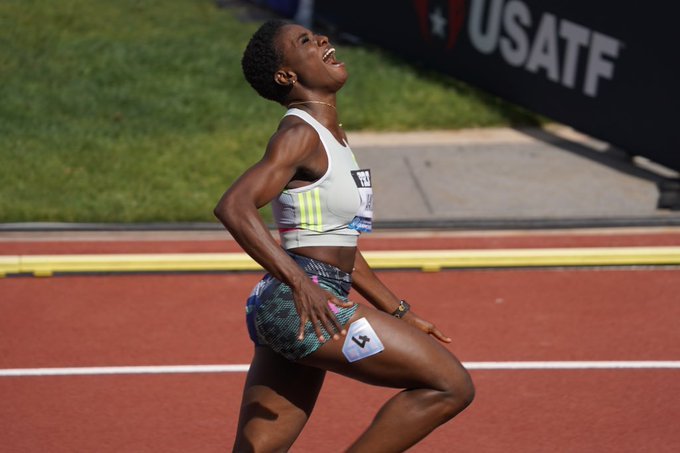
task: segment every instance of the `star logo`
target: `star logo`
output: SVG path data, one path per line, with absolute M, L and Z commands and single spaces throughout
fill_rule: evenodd
M 433 12 L 429 14 L 429 18 L 431 23 L 431 34 L 438 37 L 442 39 L 446 39 L 446 25 L 448 21 L 442 14 L 441 8 L 437 7 Z
M 415 8 L 417 13 L 421 35 L 425 42 L 432 44 L 438 42 L 444 45 L 446 49 L 450 50 L 454 47 L 456 40 L 462 28 L 465 16 L 465 0 L 413 0 Z

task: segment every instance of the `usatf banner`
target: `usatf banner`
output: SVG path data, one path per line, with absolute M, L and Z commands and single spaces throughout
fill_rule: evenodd
M 388 0 L 316 0 L 315 13 L 317 19 L 336 25 L 338 29 L 395 52 L 413 62 L 422 63 L 615 145 L 633 155 L 642 155 L 674 169 L 680 169 L 680 60 L 680 30 L 670 2 L 655 0 L 640 2 L 621 0 Z

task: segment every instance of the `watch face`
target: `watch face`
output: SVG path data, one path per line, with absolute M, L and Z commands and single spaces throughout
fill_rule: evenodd
M 407 313 L 410 308 L 409 304 L 402 300 L 401 300 L 398 307 L 397 308 L 392 314 L 394 316 L 398 318 L 404 317 L 402 316 Z

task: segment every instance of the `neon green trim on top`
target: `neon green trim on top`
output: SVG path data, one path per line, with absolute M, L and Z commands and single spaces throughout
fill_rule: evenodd
M 311 191 L 307 191 L 305 194 L 307 204 L 306 206 L 308 213 L 308 229 L 312 230 L 316 230 L 316 223 L 314 217 L 314 209 L 312 195 Z
M 300 214 L 301 218 L 300 221 L 300 225 L 303 229 L 308 227 L 305 202 L 304 193 L 298 193 L 298 200 L 300 207 Z
M 318 188 L 313 189 L 314 195 L 316 211 L 317 227 L 316 231 L 323 232 L 323 226 L 322 213 L 320 197 L 320 189 Z
M 300 208 L 300 224 L 301 228 L 322 232 L 323 230 L 323 223 L 321 203 L 320 190 L 319 188 L 314 188 L 313 190 L 305 192 L 299 192 L 297 195 Z

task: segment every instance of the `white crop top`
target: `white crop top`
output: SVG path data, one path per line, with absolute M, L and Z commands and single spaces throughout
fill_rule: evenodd
M 285 116 L 294 115 L 302 119 L 315 129 L 327 154 L 328 165 L 326 173 L 316 181 L 308 185 L 293 189 L 286 189 L 272 201 L 273 213 L 279 230 L 283 248 L 288 249 L 312 246 L 356 246 L 359 234 L 363 232 L 370 232 L 372 227 L 373 198 L 370 169 L 360 169 L 349 146 L 339 143 L 332 133 L 305 111 L 293 108 L 288 110 Z

